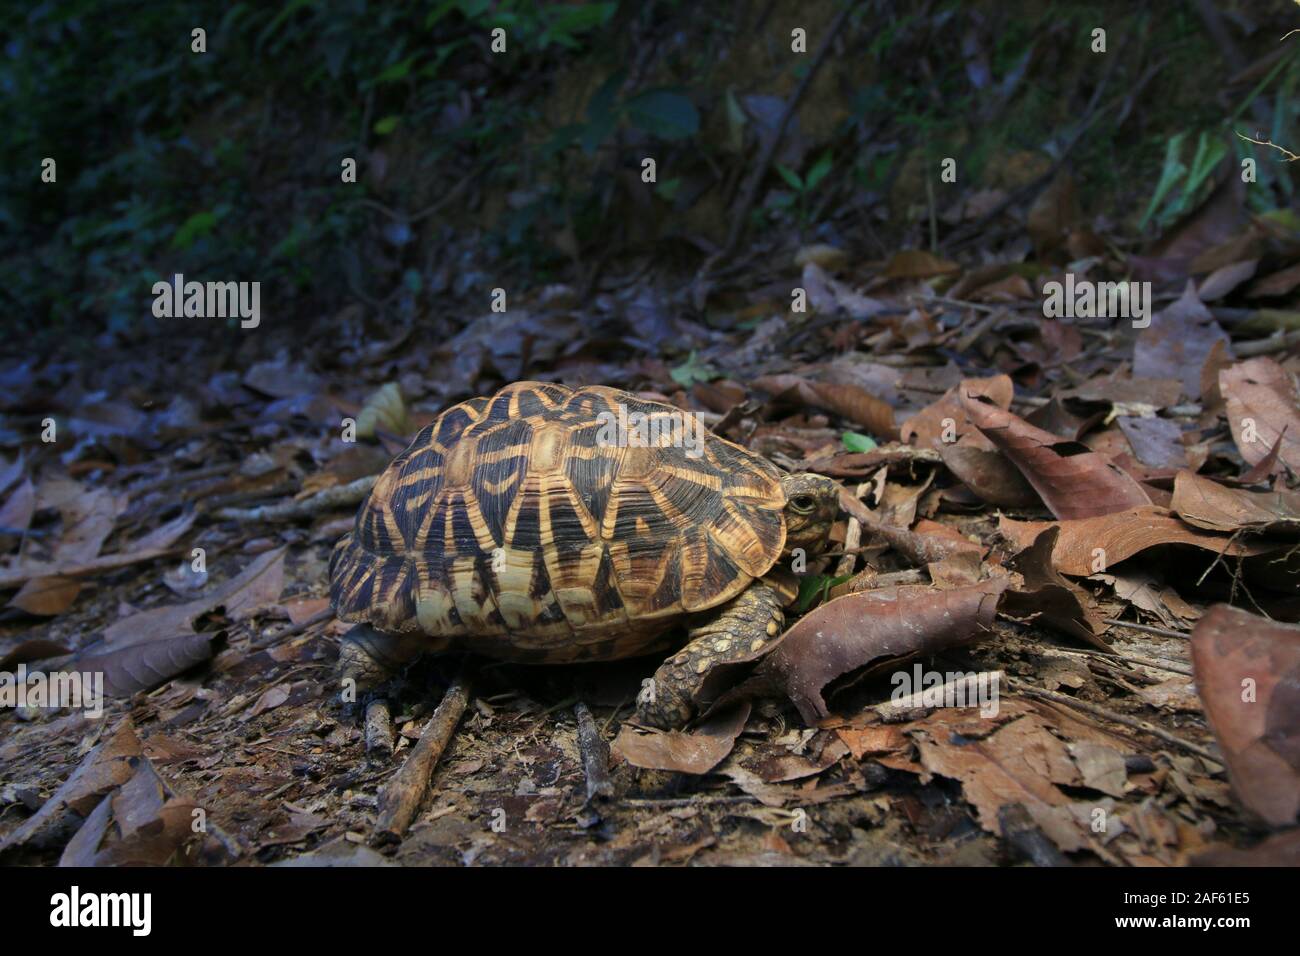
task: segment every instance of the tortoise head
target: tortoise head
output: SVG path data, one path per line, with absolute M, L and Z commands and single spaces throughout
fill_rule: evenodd
M 786 502 L 784 512 L 787 531 L 785 549 L 787 553 L 796 548 L 803 548 L 808 554 L 816 554 L 824 549 L 832 526 L 839 512 L 839 483 L 830 478 L 810 473 L 797 473 L 784 476 L 781 480 Z

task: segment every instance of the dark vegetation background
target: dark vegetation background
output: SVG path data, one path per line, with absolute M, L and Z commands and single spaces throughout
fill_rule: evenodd
M 535 286 L 562 279 L 584 285 L 619 259 L 642 255 L 656 272 L 691 271 L 725 240 L 747 170 L 839 8 L 835 2 L 636 3 L 436 2 L 139 3 L 110 0 L 58 0 L 7 9 L 0 84 L 6 130 L 0 145 L 0 281 L 9 321 L 24 333 L 3 348 L 92 349 L 98 331 L 137 341 L 160 331 L 203 336 L 199 322 L 161 324 L 149 314 L 151 284 L 178 271 L 195 278 L 260 280 L 263 309 L 275 331 L 301 330 L 352 302 L 385 319 L 443 333 L 482 308 L 492 285 Z M 1133 101 L 1100 110 L 1069 158 L 1085 214 L 1102 217 L 1121 240 L 1151 238 L 1202 199 L 1229 141 L 1243 157 L 1250 148 L 1226 130 L 1296 146 L 1297 43 L 1278 43 L 1295 18 L 1291 2 L 1122 2 L 857 3 L 794 119 L 747 222 L 744 245 L 853 240 L 880 255 L 931 240 L 925 177 L 945 155 L 959 159 L 958 192 L 1021 188 L 1045 172 L 1075 133 L 1098 83 L 1098 59 L 1087 43 L 1094 26 L 1108 30 L 1106 101 L 1134 93 Z M 1263 161 L 1250 200 L 1260 211 L 1293 198 L 1293 166 Z M 659 183 L 642 184 L 638 161 L 647 154 L 658 160 Z M 809 55 L 789 55 L 793 26 L 809 30 Z M 58 185 L 39 183 L 40 159 L 58 159 Z M 489 30 L 507 28 L 509 53 L 489 53 Z M 339 181 L 344 157 L 358 159 L 359 183 Z M 208 53 L 190 52 L 190 30 L 206 28 Z
M 95 721 L 70 708 L 0 707 L 0 861 L 89 865 L 317 861 L 432 863 L 1011 863 L 1141 865 L 1300 859 L 1297 648 L 1298 564 L 1300 218 L 1295 209 L 1300 6 L 1290 0 L 727 2 L 552 3 L 494 0 L 184 3 L 0 2 L 0 602 L 0 673 L 21 663 L 108 676 L 106 717 Z M 975 725 L 961 708 L 887 710 L 884 672 L 835 686 L 833 727 L 777 696 L 692 730 L 683 759 L 672 736 L 639 734 L 628 706 L 658 659 L 566 668 L 475 663 L 471 692 L 445 694 L 461 662 L 431 654 L 375 700 L 341 701 L 328 560 L 382 469 L 428 421 L 455 402 L 524 378 L 613 385 L 672 402 L 782 468 L 835 476 L 857 505 L 785 619 L 823 638 L 815 614 L 838 605 L 842 629 L 827 639 L 875 660 L 869 637 L 950 631 L 931 666 L 1007 675 L 1003 717 Z M 261 282 L 261 321 L 153 317 L 153 284 L 178 272 L 195 281 Z M 1044 285 L 1065 277 L 1152 282 L 1151 321 L 1045 315 Z M 1239 708 L 1242 671 L 1269 654 L 1258 719 Z M 454 728 L 424 770 L 414 757 L 447 697 Z M 396 792 L 418 818 L 385 835 L 380 809 Z M 913 595 L 897 631 L 877 622 L 903 587 Z M 954 624 L 946 609 L 955 592 L 979 597 Z M 1098 572 L 1095 541 L 1125 555 Z M 194 807 L 212 814 L 202 839 L 189 826 Z M 790 52 L 792 28 L 807 30 L 808 52 Z M 39 181 L 44 158 L 57 159 L 57 183 Z M 981 587 L 1004 587 L 996 619 Z M 508 51 L 489 52 L 495 27 L 507 30 Z

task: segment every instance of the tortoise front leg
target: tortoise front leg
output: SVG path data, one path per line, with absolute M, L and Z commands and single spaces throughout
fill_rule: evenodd
M 784 620 L 781 600 L 772 587 L 756 581 L 736 598 L 712 612 L 689 630 L 689 642 L 657 670 L 653 678 L 651 692 L 638 706 L 637 720 L 646 725 L 664 728 L 681 727 L 695 715 L 698 704 L 697 696 L 712 670 L 719 664 L 742 662 L 760 656 L 782 631 Z

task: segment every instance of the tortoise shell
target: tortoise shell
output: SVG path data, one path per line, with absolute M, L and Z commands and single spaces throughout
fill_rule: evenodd
M 688 412 L 611 388 L 523 382 L 449 408 L 421 432 L 378 478 L 351 531 L 337 543 L 330 562 L 331 596 L 338 617 L 396 633 L 417 631 L 479 653 L 510 660 L 541 662 L 615 658 L 648 652 L 683 616 L 727 602 L 778 561 L 785 542 L 784 496 L 778 471 L 764 459 L 707 431 Z

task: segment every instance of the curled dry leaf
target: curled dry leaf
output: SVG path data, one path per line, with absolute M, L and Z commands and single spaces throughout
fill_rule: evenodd
M 1226 403 L 1229 426 L 1239 451 L 1247 463 L 1254 465 L 1262 461 L 1279 440 L 1278 458 L 1295 473 L 1300 473 L 1300 391 L 1293 376 L 1274 360 L 1267 357 L 1258 357 L 1225 368 L 1219 372 L 1219 386 Z
M 905 586 L 853 593 L 835 599 L 811 611 L 786 632 L 780 644 L 762 662 L 759 667 L 782 686 L 809 725 L 830 715 L 821 691 L 834 679 L 868 665 L 918 653 L 930 653 L 982 639 L 991 627 L 1000 597 L 1009 584 L 1009 578 L 999 577 L 971 586 L 944 590 L 922 586 Z
M 1151 503 L 1146 493 L 1134 479 L 1103 455 L 1091 451 L 1079 443 L 1064 441 L 1010 413 L 969 394 L 963 394 L 963 406 L 972 422 L 1016 465 L 1056 517 L 1063 519 L 1083 518 L 1115 512 Z
M 816 381 L 789 374 L 781 374 L 760 377 L 753 382 L 754 386 L 775 396 L 791 395 L 804 404 L 827 409 L 865 428 L 874 436 L 890 440 L 899 437 L 892 406 L 857 385 Z
M 81 827 L 68 842 L 59 861 L 60 866 L 92 867 L 107 866 L 162 866 L 195 862 L 202 853 L 203 863 L 229 862 L 234 855 L 233 844 L 209 821 L 200 831 L 194 828 L 195 814 L 199 807 L 193 800 L 176 794 L 157 773 L 147 757 L 142 756 L 134 762 L 134 773 L 127 780 L 101 800 Z
M 1044 623 L 1103 650 L 1110 650 L 1101 635 L 1105 628 L 1102 617 L 1097 611 L 1091 595 L 1081 587 L 1067 580 L 1053 567 L 1052 556 L 1060 531 L 1059 527 L 1053 526 L 1041 531 L 1030 547 L 1021 551 L 1007 565 L 1024 578 L 1023 587 L 1008 591 L 1003 600 L 1003 612 L 1020 617 L 1039 615 Z
M 999 532 L 1019 550 L 1027 549 L 1044 529 L 1057 525 L 1061 532 L 1052 551 L 1052 564 L 1061 573 L 1078 576 L 1087 576 L 1112 566 L 1146 549 L 1167 544 L 1186 544 L 1216 553 L 1234 556 L 1247 556 L 1264 553 L 1276 546 L 1231 540 L 1227 535 L 1219 535 L 1191 528 L 1162 508 L 1148 506 L 1096 517 L 1058 522 L 1018 521 L 1004 517 L 999 520 Z
M 886 542 L 913 564 L 922 565 L 945 560 L 965 552 L 971 552 L 982 555 L 984 550 L 981 546 L 966 540 L 956 533 L 949 535 L 929 534 L 884 524 L 860 501 L 846 489 L 841 489 L 839 496 L 841 507 L 874 535 Z
M 1271 621 L 1221 603 L 1210 608 L 1192 632 L 1192 656 L 1196 681 L 1212 728 L 1224 754 L 1232 784 L 1244 804 L 1274 826 L 1295 824 L 1300 807 L 1300 627 Z
M 734 705 L 714 712 L 698 726 L 689 730 L 664 731 L 639 728 L 624 723 L 611 749 L 635 767 L 693 774 L 708 773 L 730 754 L 748 718 L 751 707 L 748 702 L 742 701 Z
M 1240 488 L 1230 488 L 1187 471 L 1181 471 L 1176 475 L 1171 509 L 1189 524 L 1212 531 L 1229 532 L 1245 531 L 1293 536 L 1300 535 L 1300 493 L 1282 491 L 1258 492 Z
M 956 444 L 942 446 L 940 451 L 944 464 L 953 475 L 982 500 L 997 507 L 1019 509 L 1037 508 L 1042 506 L 1042 500 L 1018 469 L 999 452 L 978 447 L 964 439 Z
M 102 674 L 104 691 L 110 696 L 123 697 L 152 688 L 212 657 L 214 633 L 184 634 L 122 646 L 106 652 L 77 656 L 65 666 L 69 669 L 91 676 Z
M 904 422 L 900 430 L 900 441 L 911 442 L 914 436 L 920 447 L 930 447 L 942 452 L 958 439 L 964 439 L 976 447 L 991 451 L 994 447 L 972 424 L 961 401 L 962 393 L 982 395 L 1004 410 L 1009 409 L 1014 395 L 1014 386 L 1010 376 L 1005 374 L 981 379 L 963 379 L 958 385 L 951 388 L 939 399 L 927 406 Z

